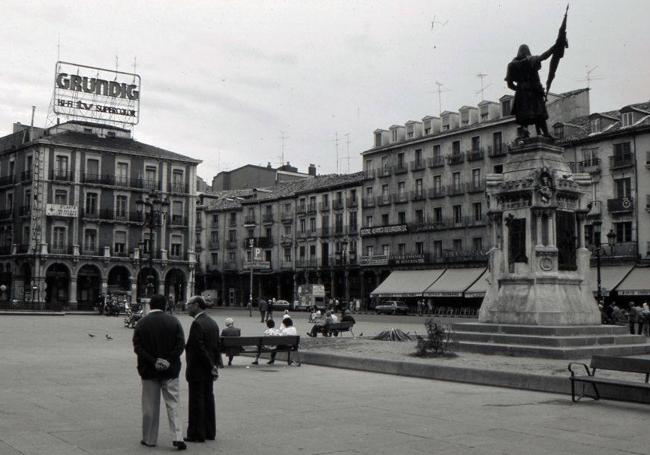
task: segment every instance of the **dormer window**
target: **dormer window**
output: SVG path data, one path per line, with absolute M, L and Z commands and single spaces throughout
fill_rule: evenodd
M 511 100 L 510 99 L 502 101 L 502 116 L 510 116 L 511 114 Z
M 378 147 L 382 145 L 382 136 L 381 132 L 376 132 L 375 135 L 375 146 Z
M 601 118 L 600 118 L 596 117 L 598 118 L 593 118 L 590 123 L 591 123 L 591 132 L 593 133 L 600 132 L 601 130 Z
M 107 137 L 111 137 L 112 138 L 116 137 L 116 133 L 113 131 L 108 131 L 106 134 Z
M 481 110 L 480 119 L 481 117 L 481 122 L 487 121 L 489 118 L 489 113 L 487 107 L 485 107 Z
M 398 140 L 398 133 L 397 129 L 393 129 L 392 132 L 392 141 L 395 142 Z
M 622 120 L 622 126 L 625 127 L 632 125 L 633 121 L 633 112 L 626 112 L 624 113 L 623 113 L 621 118 Z

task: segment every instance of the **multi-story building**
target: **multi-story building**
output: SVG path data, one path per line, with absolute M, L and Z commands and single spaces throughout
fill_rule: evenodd
M 554 123 L 554 131 L 565 151 L 565 157 L 576 172 L 589 172 L 592 177 L 591 199 L 592 206 L 585 223 L 585 245 L 594 251 L 600 246 L 601 262 L 608 265 L 602 279 L 607 283 L 607 291 L 612 290 L 621 295 L 644 298 L 650 295 L 650 269 L 644 267 L 650 260 L 650 181 L 650 102 L 626 106 L 618 110 L 578 117 L 566 122 Z
M 504 96 L 498 102 L 482 101 L 477 107 L 463 106 L 456 112 L 445 111 L 438 117 L 427 116 L 420 121 L 410 121 L 403 125 L 393 125 L 387 130 L 379 129 L 374 132 L 374 146 L 362 153 L 364 170 L 367 177 L 362 189 L 362 250 L 360 262 L 370 270 L 366 275 L 365 289 L 373 289 L 394 269 L 411 269 L 450 266 L 484 266 L 487 261 L 487 245 L 485 182 L 486 174 L 501 172 L 508 153 L 508 146 L 517 136 L 515 119 L 510 113 L 513 96 Z M 549 97 L 548 108 L 552 123 L 566 121 L 572 116 L 589 114 L 588 90 L 584 89 Z
M 248 164 L 232 170 L 219 172 L 212 180 L 212 191 L 222 191 L 244 189 L 256 187 L 269 187 L 293 181 L 306 179 L 316 175 L 316 167 L 312 164 L 309 166 L 307 174 L 298 172 L 298 169 L 288 162 L 277 168 L 273 168 L 269 162 L 266 167 L 256 165 Z
M 143 296 L 147 287 L 183 301 L 194 288 L 195 200 L 196 167 L 201 161 L 133 140 L 129 130 L 113 126 L 77 121 L 70 121 L 45 129 L 30 128 L 17 124 L 12 134 L 0 139 L 0 240 L 0 261 L 9 289 L 6 298 L 20 302 L 43 303 L 50 308 L 90 309 L 94 306 L 99 296 L 109 292 L 122 293 L 132 298 Z M 157 223 L 146 223 L 145 206 L 140 202 L 151 194 L 163 202 Z
M 360 270 L 358 266 L 360 213 L 360 184 L 364 176 L 363 172 L 349 175 L 326 175 L 264 188 L 227 192 L 216 195 L 216 200 L 206 200 L 204 204 L 198 207 L 201 223 L 205 226 L 200 264 L 205 275 L 203 279 L 204 288 L 217 289 L 224 302 L 231 304 L 247 302 L 250 291 L 250 266 L 255 261 L 263 265 L 253 270 L 253 295 L 294 300 L 298 284 L 317 283 L 323 284 L 329 297 L 344 300 L 361 297 Z

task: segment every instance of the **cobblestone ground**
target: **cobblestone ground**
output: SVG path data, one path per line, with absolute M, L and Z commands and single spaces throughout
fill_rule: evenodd
M 249 367 L 249 359 L 237 358 L 235 366 L 224 370 L 216 386 L 218 417 L 217 441 L 203 445 L 191 444 L 187 453 L 262 454 L 396 454 L 647 454 L 650 442 L 647 432 L 648 406 L 603 401 L 574 404 L 565 396 L 308 366 L 297 368 L 284 365 Z M 0 454 L 45 454 L 52 455 L 147 453 L 173 450 L 163 414 L 158 449 L 140 447 L 140 387 L 131 346 L 132 330 L 123 328 L 119 319 L 100 316 L 39 317 L 31 316 L 0 316 Z M 345 339 L 307 340 L 306 349 L 331 349 L 351 354 L 364 350 L 367 355 L 400 357 L 411 349 L 407 344 Z M 181 414 L 186 417 L 187 387 L 182 384 Z M 187 330 L 190 321 L 187 316 L 180 316 Z M 250 322 L 251 332 L 262 325 Z M 296 318 L 302 331 L 308 326 Z M 219 322 L 227 315 L 216 312 Z M 444 361 L 459 362 L 463 357 Z

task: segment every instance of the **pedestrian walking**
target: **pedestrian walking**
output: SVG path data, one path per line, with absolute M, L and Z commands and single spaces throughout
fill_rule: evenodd
M 206 440 L 214 440 L 216 436 L 216 422 L 213 383 L 219 376 L 218 367 L 220 362 L 219 343 L 219 328 L 216 322 L 205 313 L 206 304 L 202 296 L 194 296 L 188 302 L 188 314 L 194 318 L 190 330 L 186 346 L 186 379 L 188 383 L 189 394 L 188 405 L 188 425 L 186 441 L 200 443 Z
M 261 319 L 260 323 L 264 323 L 266 319 L 267 305 L 267 304 L 266 300 L 265 300 L 260 297 L 258 300 L 258 308 L 260 313 Z
M 153 295 L 150 302 L 151 311 L 136 324 L 132 341 L 137 358 L 137 368 L 142 381 L 142 435 L 141 444 L 148 447 L 154 447 L 157 443 L 159 422 L 160 400 L 161 393 L 165 402 L 174 447 L 182 451 L 187 447 L 183 441 L 179 413 L 179 375 L 181 367 L 180 357 L 185 345 L 184 333 L 181 325 L 175 317 L 164 313 L 166 302 L 165 296 L 159 295 Z
M 277 299 L 273 298 L 272 299 L 268 301 L 267 305 L 266 320 L 271 319 L 273 319 L 273 312 L 276 300 Z

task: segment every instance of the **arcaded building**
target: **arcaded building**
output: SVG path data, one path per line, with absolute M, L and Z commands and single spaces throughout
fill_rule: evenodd
M 184 301 L 194 288 L 196 167 L 201 161 L 134 140 L 130 130 L 113 126 L 82 121 L 69 121 L 44 130 L 16 124 L 13 133 L 0 139 L 0 279 L 7 289 L 2 298 L 20 305 L 57 309 L 92 309 L 101 294 L 114 293 L 131 300 L 141 297 L 150 289 Z M 162 201 L 154 218 L 145 215 L 146 208 L 139 202 L 148 199 Z

